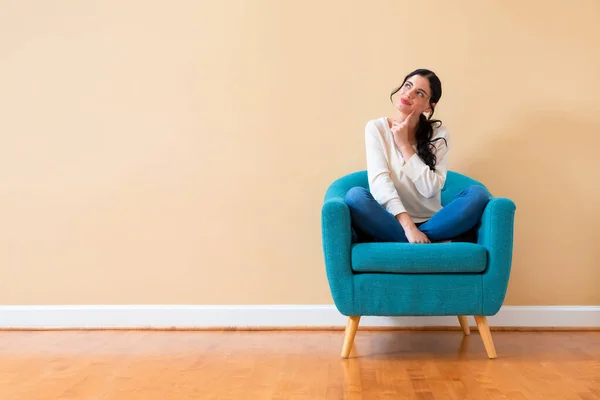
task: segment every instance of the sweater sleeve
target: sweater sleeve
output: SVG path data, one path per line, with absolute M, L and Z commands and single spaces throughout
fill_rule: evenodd
M 391 178 L 382 143 L 377 130 L 372 121 L 370 121 L 365 128 L 366 155 L 368 178 L 371 193 L 376 200 L 389 212 L 395 216 L 400 213 L 405 212 L 406 210 Z
M 420 194 L 427 198 L 431 198 L 437 195 L 444 186 L 446 178 L 448 165 L 449 145 L 449 137 L 445 128 L 440 128 L 437 135 L 433 138 L 443 138 L 436 141 L 435 146 L 436 162 L 435 171 L 432 171 L 416 153 L 402 166 L 402 171 L 412 180 Z

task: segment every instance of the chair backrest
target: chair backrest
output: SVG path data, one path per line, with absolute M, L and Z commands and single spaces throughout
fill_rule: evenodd
M 448 171 L 446 181 L 444 186 L 442 189 L 441 199 L 443 207 L 444 206 L 451 201 L 461 192 L 467 187 L 472 185 L 476 185 L 481 186 L 487 189 L 485 185 L 478 181 L 463 174 L 458 173 L 453 171 Z
M 450 201 L 456 197 L 462 190 L 471 185 L 478 185 L 485 188 L 485 185 L 465 175 L 452 171 L 448 171 L 446 181 L 441 194 L 442 205 L 446 205 Z M 349 189 L 356 186 L 360 186 L 369 189 L 368 179 L 366 170 L 361 170 L 341 177 L 332 183 L 327 192 L 326 197 L 336 196 L 343 197 Z

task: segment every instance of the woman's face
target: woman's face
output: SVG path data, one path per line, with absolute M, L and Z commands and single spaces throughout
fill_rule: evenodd
M 414 75 L 406 80 L 406 81 L 401 88 L 396 94 L 396 99 L 394 104 L 398 111 L 405 114 L 415 111 L 420 114 L 422 113 L 431 111 L 431 107 L 429 103 L 431 93 L 428 79 L 419 75 Z

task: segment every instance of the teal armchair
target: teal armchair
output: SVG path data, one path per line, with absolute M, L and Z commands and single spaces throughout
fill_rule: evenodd
M 348 357 L 351 349 L 361 316 L 457 316 L 465 336 L 470 333 L 467 316 L 474 316 L 489 358 L 495 358 L 496 354 L 486 317 L 494 315 L 498 312 L 505 298 L 512 262 L 514 216 L 516 208 L 512 199 L 491 197 L 477 226 L 477 243 L 459 242 L 431 244 L 389 243 L 353 243 L 351 228 L 350 212 L 343 199 L 349 189 L 356 186 L 368 187 L 367 172 L 363 170 L 341 177 L 333 182 L 327 189 L 322 207 L 322 242 L 326 273 L 334 304 L 341 314 L 349 317 L 342 350 L 342 357 Z M 442 194 L 442 205 L 446 204 L 469 185 L 484 185 L 464 175 L 449 170 Z

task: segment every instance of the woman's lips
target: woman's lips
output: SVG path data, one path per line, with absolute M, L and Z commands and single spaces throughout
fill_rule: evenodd
M 405 105 L 410 105 L 410 102 L 406 99 L 405 98 L 401 98 L 401 103 Z

